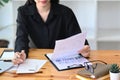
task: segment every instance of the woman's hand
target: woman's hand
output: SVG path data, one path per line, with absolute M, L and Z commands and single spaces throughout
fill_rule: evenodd
M 86 45 L 82 48 L 84 49 L 79 50 L 79 52 L 82 56 L 87 57 L 91 56 L 90 55 L 90 46 L 88 45 Z
M 18 64 L 23 63 L 26 58 L 26 55 L 24 50 L 20 51 L 22 52 L 16 52 L 13 60 L 11 61 L 15 64 Z

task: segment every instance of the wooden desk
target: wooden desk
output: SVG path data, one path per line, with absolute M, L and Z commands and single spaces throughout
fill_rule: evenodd
M 41 73 L 42 72 L 37 73 L 33 74 L 18 74 L 8 73 L 6 72 L 2 74 L 0 74 L 0 80 L 70 80 L 69 78 L 72 77 L 72 79 L 71 80 L 79 80 L 74 77 L 71 76 L 74 76 L 77 72 L 78 71 L 81 69 L 75 69 L 63 71 L 57 71 L 55 67 L 48 61 L 40 70 L 41 71 L 43 72 Z M 120 51 L 116 50 L 93 50 L 92 52 L 91 50 L 90 60 L 102 60 L 108 63 L 116 63 L 120 65 Z M 54 51 L 51 49 L 30 49 L 29 58 L 43 59 L 47 59 L 44 55 L 44 54 L 49 53 Z M 1 52 L 5 49 L 0 48 L 0 53 L 3 53 Z M 108 78 L 104 80 L 109 80 L 109 78 Z

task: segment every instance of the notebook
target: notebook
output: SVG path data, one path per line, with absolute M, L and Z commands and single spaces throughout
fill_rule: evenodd
M 109 74 L 109 72 L 110 64 L 105 65 L 107 64 L 105 64 L 97 63 L 97 67 L 94 69 L 94 73 L 92 73 L 84 68 L 84 69 L 78 71 L 77 76 L 78 78 L 78 76 L 81 77 L 88 79 L 95 79 L 103 77 Z M 95 66 L 95 64 L 92 65 Z

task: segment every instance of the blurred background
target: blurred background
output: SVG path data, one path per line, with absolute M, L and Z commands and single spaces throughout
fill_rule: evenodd
M 87 38 L 91 47 L 92 50 L 119 50 L 120 48 L 120 1 L 118 0 L 60 0 L 60 4 L 66 5 L 67 6 L 71 8 L 74 12 L 83 32 L 87 32 Z M 0 5 L 0 47 L 3 47 L 14 48 L 14 44 L 16 35 L 16 25 L 17 9 L 19 6 L 24 5 L 24 4 L 26 0 L 11 0 L 7 3 L 2 2 L 2 0 L 0 0 L 3 4 L 4 5 Z

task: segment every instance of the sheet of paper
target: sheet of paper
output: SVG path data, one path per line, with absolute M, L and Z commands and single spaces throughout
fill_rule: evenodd
M 6 60 L 4 59 L 12 60 L 14 57 L 14 51 L 10 51 L 8 52 L 4 52 L 1 57 L 0 59 Z
M 53 54 L 50 53 L 46 55 L 48 56 L 51 61 L 52 59 L 52 61 L 56 66 L 59 70 L 67 69 L 79 67 L 83 67 L 84 66 L 84 62 L 88 62 L 89 61 L 85 58 L 77 54 L 76 55 L 72 55 L 67 57 L 64 57 L 54 60 L 51 58 Z
M 33 59 L 25 59 L 27 60 L 23 62 L 25 63 L 20 64 L 17 69 L 17 72 L 15 73 L 33 73 L 38 72 L 41 67 L 45 64 L 47 60 L 43 60 Z
M 56 41 L 55 47 L 52 58 L 55 59 L 62 57 L 68 56 L 71 55 L 78 54 L 78 51 L 83 48 L 85 42 L 86 34 L 87 33 L 80 33 L 78 34 L 77 34 L 68 38 L 61 40 Z
M 13 65 L 11 68 L 6 71 L 6 72 L 10 72 L 17 71 L 18 65 Z

